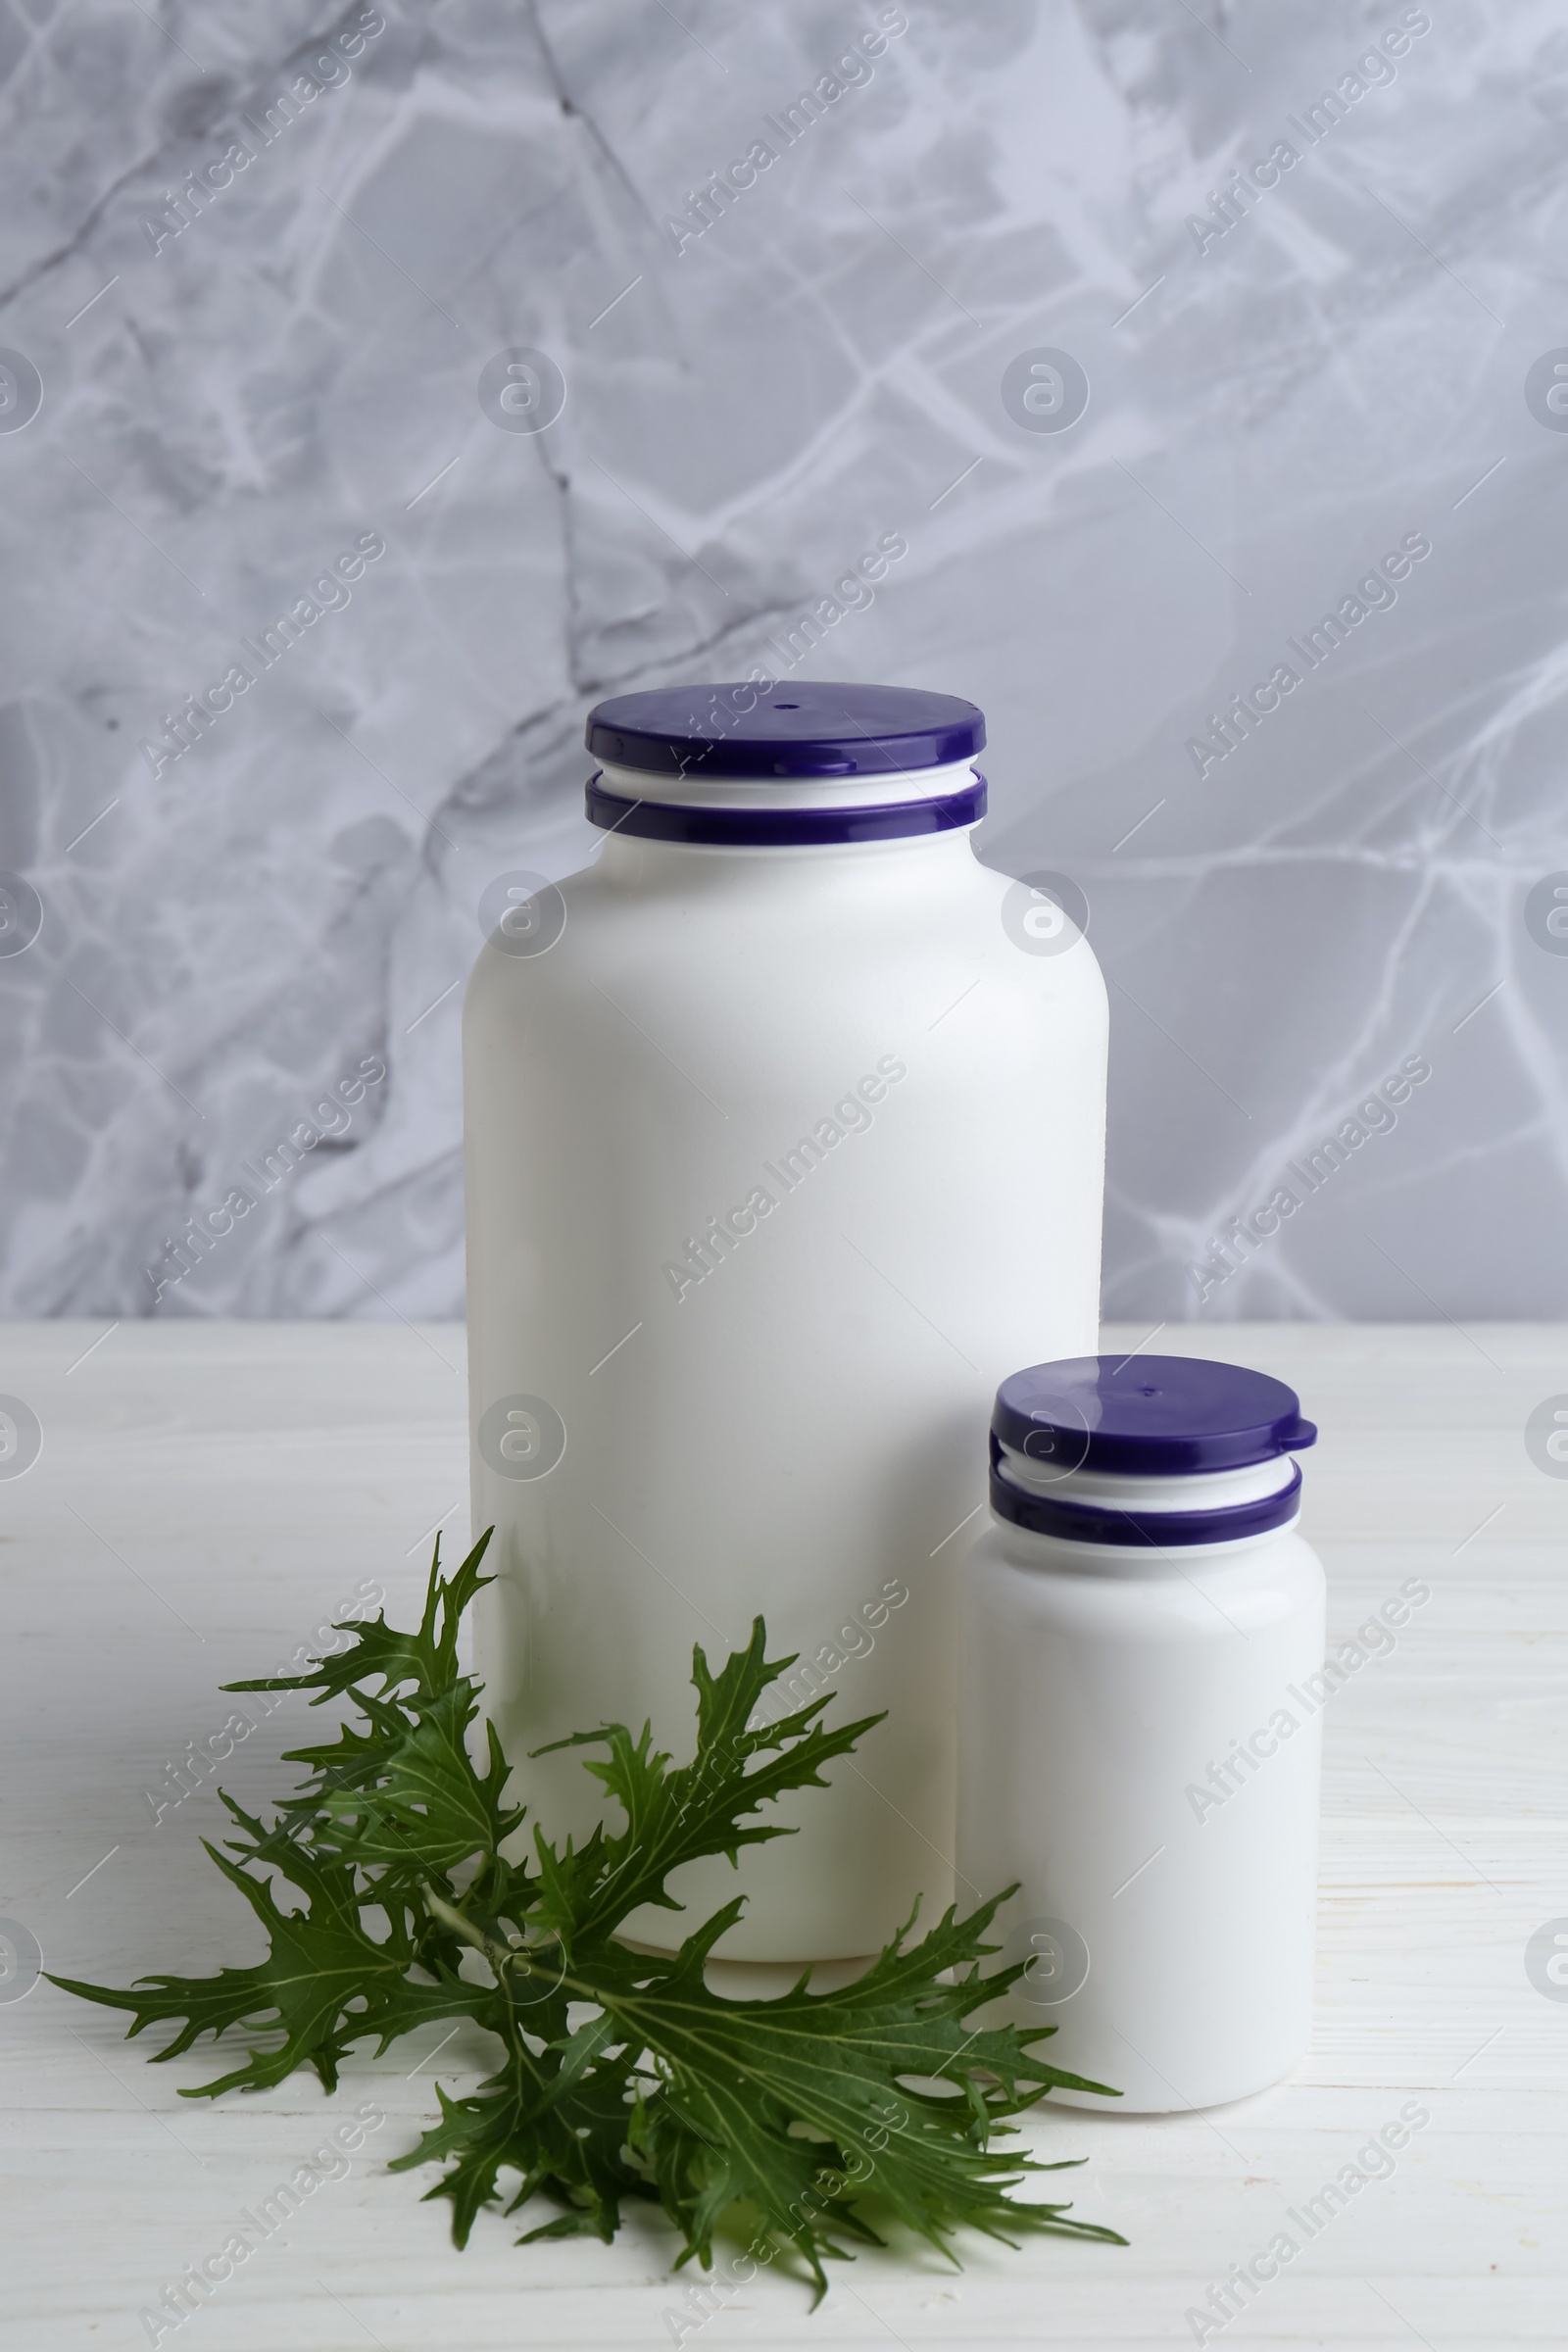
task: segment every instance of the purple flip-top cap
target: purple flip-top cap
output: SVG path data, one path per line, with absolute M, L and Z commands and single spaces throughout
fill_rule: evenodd
M 1100 1355 L 1039 1364 L 1008 1377 L 998 1391 L 992 1425 L 992 1503 L 1000 1515 L 1040 1533 L 1085 1543 L 1166 1546 L 1227 1541 L 1267 1531 L 1295 1517 L 1300 1493 L 1299 1471 L 1272 1494 L 1244 1501 L 1187 1508 L 1145 1501 L 1126 1509 L 1075 1497 L 1070 1489 L 1028 1492 L 1005 1476 L 1004 1446 L 1063 1480 L 1078 1470 L 1146 1477 L 1194 1475 L 1244 1468 L 1303 1449 L 1316 1442 L 1316 1426 L 1302 1417 L 1297 1393 L 1272 1377 L 1236 1365 L 1183 1357 Z
M 598 776 L 587 787 L 587 813 L 605 829 L 651 839 L 727 846 L 786 846 L 886 839 L 971 826 L 986 812 L 985 780 L 974 772 L 954 792 L 892 803 L 795 808 L 771 794 L 765 806 L 717 806 L 682 795 L 681 783 L 817 784 L 957 765 L 973 759 L 986 742 L 983 712 L 962 698 L 920 690 L 868 684 L 805 681 L 768 686 L 746 682 L 664 688 L 611 698 L 591 710 L 584 733 L 594 758 L 649 777 L 647 797 L 628 798 L 623 786 L 612 793 Z
M 1061 1360 L 1028 1368 L 1007 1378 L 998 1391 L 992 1428 L 1001 1442 L 1037 1459 L 1072 1457 L 1074 1466 L 1145 1476 L 1216 1471 L 1256 1463 L 1312 1446 L 1318 1432 L 1301 1416 L 1298 1395 L 1279 1380 L 1244 1367 L 1198 1358 L 1102 1355 Z
M 749 682 L 663 688 L 611 698 L 591 710 L 584 733 L 588 750 L 596 758 L 655 775 L 753 778 L 882 774 L 953 763 L 972 758 L 985 746 L 984 714 L 971 703 L 951 695 L 876 684 L 803 682 L 765 689 Z

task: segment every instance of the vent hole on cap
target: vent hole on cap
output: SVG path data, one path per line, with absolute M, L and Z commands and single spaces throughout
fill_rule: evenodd
M 779 710 L 795 710 L 800 708 L 799 703 L 789 702 L 776 702 L 773 707 Z

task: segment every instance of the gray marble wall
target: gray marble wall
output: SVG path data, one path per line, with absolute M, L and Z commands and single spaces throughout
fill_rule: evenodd
M 0 514 L 7 619 L 0 641 L 3 1310 L 30 1314 L 446 1315 L 462 1298 L 458 1008 L 485 883 L 508 867 L 562 874 L 584 858 L 582 714 L 619 687 L 744 672 L 812 611 L 829 621 L 800 674 L 892 679 L 972 695 L 991 715 L 989 861 L 1068 875 L 1085 897 L 1115 1009 L 1106 1309 L 1149 1319 L 1568 1313 L 1568 913 L 1562 718 L 1568 680 L 1568 23 L 1558 0 L 477 0 L 318 12 L 296 0 L 0 0 Z M 321 1139 L 294 1176 L 155 1301 L 166 1242 L 302 1122 Z M 908 542 L 871 603 L 824 605 L 849 564 L 889 531 Z M 1236 1236 L 1283 1188 L 1301 1201 L 1276 1232 Z M 292 610 L 302 626 L 264 662 L 261 631 Z M 1344 1163 L 1311 1185 L 1309 1154 L 1336 1135 Z

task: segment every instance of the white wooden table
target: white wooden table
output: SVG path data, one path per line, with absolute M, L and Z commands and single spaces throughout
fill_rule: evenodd
M 766 2274 L 684 2340 L 703 2344 L 1169 2346 L 1196 2340 L 1186 2317 L 1413 2097 L 1431 2113 L 1388 2177 L 1364 2188 L 1210 2343 L 1490 2348 L 1568 2343 L 1568 2002 L 1526 1975 L 1529 1938 L 1568 1910 L 1564 1719 L 1568 1483 L 1535 1467 L 1522 1438 L 1531 1409 L 1568 1385 L 1568 1331 L 1439 1324 L 1401 1329 L 1255 1326 L 1165 1332 L 1160 1347 L 1244 1359 L 1292 1381 L 1324 1434 L 1307 1471 L 1306 1528 L 1327 1560 L 1336 1640 L 1416 1575 L 1433 1589 L 1396 1642 L 1329 1702 L 1316 2046 L 1295 2081 L 1233 2108 L 1158 2121 L 1048 2111 L 1029 2135 L 1040 2153 L 1088 2157 L 1069 2193 L 1131 2239 L 1129 2250 L 1038 2241 L 1018 2253 L 976 2243 L 957 2274 L 930 2256 L 868 2255 L 843 2266 L 814 2318 L 800 2284 Z M 244 1915 L 197 1843 L 223 1822 L 210 1783 L 154 1822 L 165 1767 L 225 1721 L 220 1683 L 268 1670 L 370 1580 L 406 1610 L 421 1589 L 433 1522 L 466 1536 L 463 1338 L 456 1326 L 168 1324 L 50 1324 L 0 1331 L 0 1389 L 31 1405 L 45 1434 L 36 1465 L 0 1485 L 0 1588 L 4 1593 L 0 1912 L 38 1939 L 46 1967 L 122 1984 L 143 1969 L 202 1970 L 252 1957 Z M 333 2102 L 304 2074 L 269 2095 L 196 2104 L 174 2094 L 215 2071 L 205 2053 L 150 2069 L 116 2018 L 41 1984 L 0 2005 L 5 2164 L 0 2328 L 24 2352 L 145 2345 L 138 2315 L 369 2096 L 386 2126 L 166 2342 L 193 2352 L 668 2344 L 682 2301 L 663 2224 L 637 2214 L 616 2242 L 514 2247 L 515 2225 L 483 2215 L 466 2256 L 449 2245 L 446 2209 L 382 2168 L 434 2110 L 432 2079 L 467 2088 L 484 2067 L 482 2036 L 357 2060 Z M 293 1777 L 275 1759 L 303 1731 L 302 1701 L 290 1697 L 222 1769 L 235 1794 L 260 1802 Z

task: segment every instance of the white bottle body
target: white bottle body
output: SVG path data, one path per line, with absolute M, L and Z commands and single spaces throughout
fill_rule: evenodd
M 1006 1999 L 1013 2023 L 1059 2029 L 1040 2049 L 1054 2065 L 1121 2091 L 1116 2102 L 1066 2090 L 1053 2095 L 1073 2105 L 1151 2113 L 1200 2107 L 1240 2097 L 1279 2079 L 1307 2050 L 1310 2034 L 1322 1698 L 1325 1606 L 1322 1566 L 1293 1524 L 1244 1541 L 1152 1551 L 1062 1542 L 999 1519 L 975 1540 L 965 1564 L 957 1867 L 965 1902 L 1018 1881 L 1021 1889 L 999 1918 L 1009 1959 L 1030 1959 L 1029 1974 Z
M 464 1020 L 474 1529 L 496 1526 L 479 1611 L 478 1666 L 524 1798 L 553 1835 L 583 1832 L 604 1808 L 577 1751 L 522 1762 L 531 1748 L 606 1720 L 652 1721 L 657 1742 L 684 1760 L 693 1746 L 692 1645 L 717 1663 L 765 1615 L 771 1655 L 800 1652 L 796 1690 L 839 1690 L 829 1720 L 891 1711 L 856 1756 L 771 1815 L 801 1835 L 680 1874 L 684 1913 L 646 1911 L 632 1932 L 665 1948 L 739 1890 L 749 1907 L 718 1950 L 741 1960 L 812 1960 L 871 1952 L 923 1897 L 927 1917 L 952 1898 L 956 1528 L 981 1497 L 978 1441 L 997 1382 L 1016 1361 L 1085 1351 L 1097 1334 L 1106 1018 L 1103 985 L 1086 942 L 1047 956 L 1021 952 L 1001 918 L 1009 881 L 977 863 L 964 832 L 841 848 L 737 851 L 610 837 L 597 863 L 562 884 L 566 927 L 544 955 L 481 951 Z M 476 1439 L 485 1411 L 518 1394 L 545 1399 L 561 1418 L 565 1450 L 544 1476 L 501 1475 Z M 700 1281 L 687 1246 L 713 1216 L 730 1222 Z

